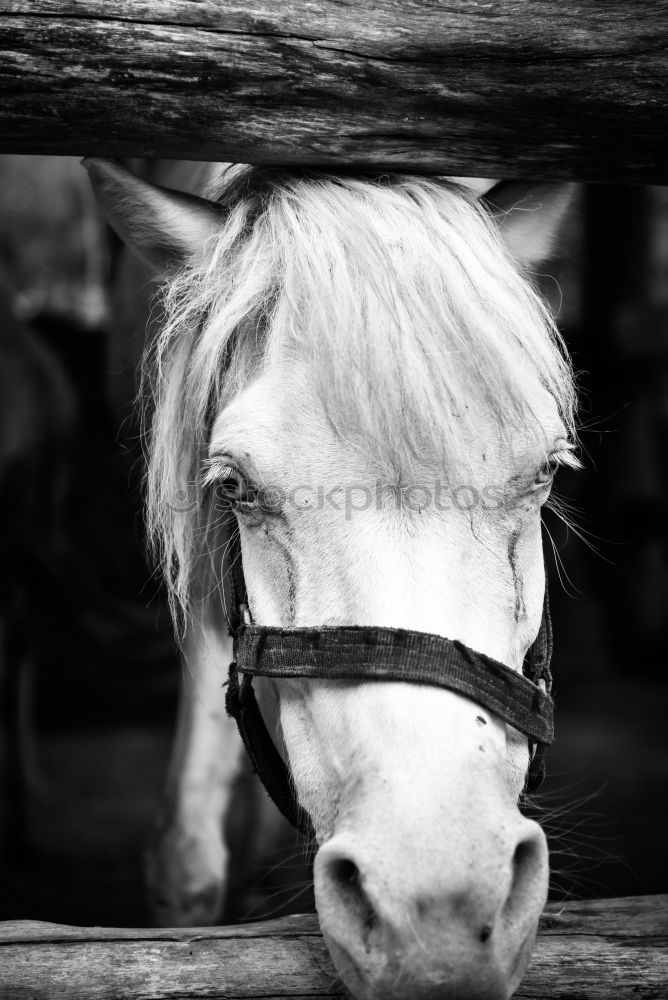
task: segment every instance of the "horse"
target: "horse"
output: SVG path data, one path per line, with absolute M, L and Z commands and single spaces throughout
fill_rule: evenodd
M 226 623 L 230 613 L 226 586 L 241 557 L 251 619 L 266 628 L 378 627 L 448 637 L 518 672 L 541 627 L 545 589 L 540 515 L 560 465 L 576 466 L 575 378 L 552 317 L 532 285 L 529 271 L 546 257 L 569 205 L 570 185 L 499 184 L 483 203 L 467 187 L 447 179 L 400 174 L 361 175 L 237 166 L 226 172 L 218 189 L 202 198 L 151 185 L 109 160 L 85 160 L 101 208 L 122 239 L 162 278 L 162 323 L 144 363 L 147 410 L 147 520 L 166 579 L 186 655 L 207 663 L 210 676 L 234 654 Z M 356 998 L 455 997 L 508 998 L 527 967 L 549 884 L 548 850 L 544 831 L 518 809 L 530 761 L 528 738 L 473 697 L 427 684 L 299 677 L 256 680 L 261 709 L 315 838 L 314 887 L 319 921 L 335 967 Z M 212 681 L 208 729 L 216 732 L 207 789 L 217 786 L 219 809 L 238 759 L 230 728 Z

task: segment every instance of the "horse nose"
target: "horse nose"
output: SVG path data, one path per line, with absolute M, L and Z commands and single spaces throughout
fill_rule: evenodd
M 347 835 L 336 835 L 321 848 L 315 862 L 315 891 L 321 926 L 340 976 L 355 996 L 369 1000 L 448 1000 L 507 1000 L 516 989 L 528 963 L 546 893 L 547 875 L 547 843 L 538 824 L 521 818 L 514 837 L 505 840 L 503 858 L 481 858 L 477 870 L 469 858 L 459 867 L 446 862 L 439 872 L 438 859 L 448 852 L 441 849 L 432 853 L 433 870 L 399 875 L 399 865 L 409 871 L 416 860 L 406 856 L 392 859 L 397 875 L 394 879 L 386 858 L 374 865 L 373 854 Z

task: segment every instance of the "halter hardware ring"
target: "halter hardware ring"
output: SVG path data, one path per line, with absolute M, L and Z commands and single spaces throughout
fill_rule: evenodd
M 249 698 L 251 692 L 253 679 L 252 674 L 242 673 L 239 688 L 239 703 L 243 706 Z

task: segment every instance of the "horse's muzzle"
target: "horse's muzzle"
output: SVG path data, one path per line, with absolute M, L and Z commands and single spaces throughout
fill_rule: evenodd
M 446 844 L 434 845 L 431 871 L 429 858 L 394 857 L 398 877 L 393 881 L 385 859 L 378 858 L 367 847 L 374 842 L 364 836 L 364 842 L 337 834 L 320 849 L 315 864 L 315 892 L 321 926 L 338 972 L 357 1000 L 508 1000 L 516 989 L 528 963 L 544 901 L 547 878 L 547 844 L 539 825 L 520 817 L 512 836 L 497 838 L 491 830 L 488 842 L 490 855 L 475 865 L 473 855 L 448 864 Z

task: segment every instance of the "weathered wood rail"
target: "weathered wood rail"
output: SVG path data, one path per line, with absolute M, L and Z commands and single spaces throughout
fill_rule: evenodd
M 188 930 L 156 930 L 79 928 L 27 921 L 0 923 L 0 996 L 5 1000 L 186 1000 L 246 998 L 276 999 L 346 997 L 334 972 L 314 916 L 298 916 L 261 924 Z M 668 895 L 572 903 L 547 907 L 529 970 L 515 997 L 521 1000 L 665 1000 L 668 995 Z
M 531 176 L 668 183 L 668 4 L 663 0 L 493 0 L 355 0 L 114 0 L 1 0 L 0 5 L 0 151 L 272 162 L 353 168 L 390 168 L 482 176 Z

